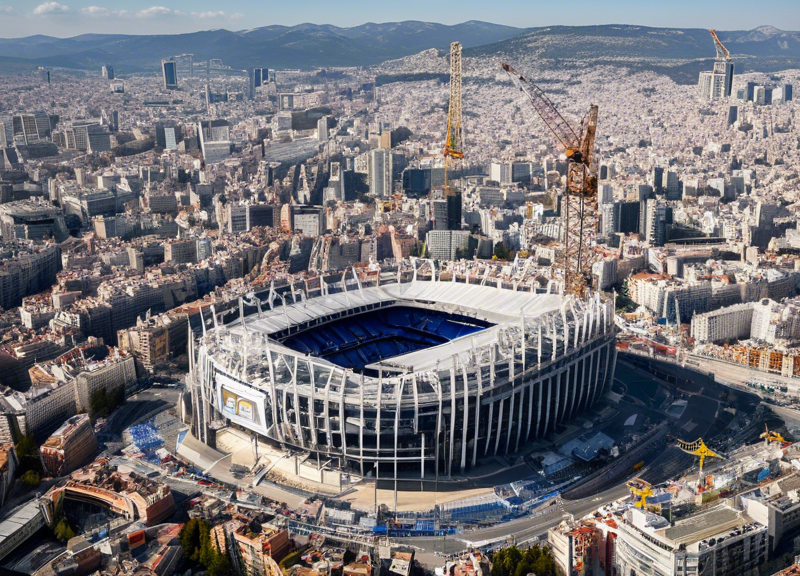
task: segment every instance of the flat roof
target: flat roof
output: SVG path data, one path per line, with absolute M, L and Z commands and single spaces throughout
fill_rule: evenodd
M 739 512 L 726 506 L 720 506 L 703 513 L 692 516 L 664 530 L 664 536 L 678 544 L 689 544 L 718 535 L 724 534 L 744 523 L 743 515 Z

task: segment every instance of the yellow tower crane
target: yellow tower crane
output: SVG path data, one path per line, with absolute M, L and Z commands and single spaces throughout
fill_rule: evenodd
M 685 452 L 699 457 L 699 475 L 702 484 L 703 468 L 705 457 L 711 457 L 720 459 L 724 459 L 724 457 L 714 452 L 704 444 L 702 438 L 698 438 L 695 442 L 686 442 L 676 438 L 678 448 L 679 448 Z
M 598 229 L 597 204 L 597 192 L 598 188 L 596 166 L 594 159 L 594 144 L 597 126 L 598 107 L 592 104 L 579 129 L 574 128 L 560 113 L 540 88 L 508 64 L 502 64 L 503 70 L 508 74 L 512 81 L 528 98 L 536 111 L 562 146 L 568 160 L 567 185 L 562 204 L 562 215 L 564 226 L 564 250 L 563 265 L 564 293 L 582 297 L 591 285 L 592 267 L 596 255 L 593 249 Z
M 765 440 L 766 443 L 769 444 L 776 442 L 784 446 L 790 444 L 782 435 L 776 432 L 769 430 L 767 425 L 765 423 L 765 432 L 760 435 L 760 438 Z
M 446 194 L 450 195 L 456 193 L 449 190 L 447 177 L 449 159 L 463 159 L 464 155 L 463 144 L 462 105 L 462 65 L 461 58 L 462 48 L 459 42 L 452 42 L 450 56 L 450 94 L 447 131 L 445 147 L 443 151 L 445 158 L 445 166 L 444 185 Z
M 630 480 L 626 483 L 627 486 L 633 495 L 641 499 L 634 504 L 636 508 L 647 509 L 647 504 L 646 499 L 654 494 L 651 484 L 637 477 Z

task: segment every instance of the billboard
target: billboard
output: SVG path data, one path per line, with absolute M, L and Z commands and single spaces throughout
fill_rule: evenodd
M 265 411 L 265 393 L 249 387 L 235 380 L 224 374 L 218 372 L 216 376 L 217 402 L 219 411 L 229 420 L 253 430 L 266 434 Z

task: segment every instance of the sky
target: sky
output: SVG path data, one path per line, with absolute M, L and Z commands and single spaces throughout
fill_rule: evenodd
M 147 34 L 178 33 L 221 28 L 239 30 L 275 24 L 290 25 L 309 22 L 347 27 L 365 23 L 410 20 L 455 24 L 469 20 L 478 20 L 521 27 L 557 25 L 630 24 L 659 27 L 681 27 L 714 28 L 721 30 L 748 30 L 761 25 L 771 25 L 784 30 L 800 30 L 800 3 L 796 0 L 619 0 L 230 0 L 50 0 L 0 0 L 0 39 L 38 34 L 67 37 L 85 33 L 114 33 Z

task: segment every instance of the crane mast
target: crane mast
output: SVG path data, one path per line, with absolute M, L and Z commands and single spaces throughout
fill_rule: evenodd
M 583 297 L 591 284 L 592 270 L 595 254 L 593 248 L 598 230 L 597 203 L 597 178 L 594 157 L 594 143 L 596 134 L 598 107 L 592 104 L 578 131 L 561 114 L 541 89 L 508 64 L 503 64 L 502 69 L 507 72 L 512 81 L 527 97 L 538 114 L 562 146 L 568 161 L 567 184 L 561 207 L 564 229 L 563 281 L 565 293 Z
M 447 132 L 445 147 L 443 151 L 445 158 L 445 192 L 450 195 L 447 179 L 448 163 L 450 158 L 459 159 L 464 158 L 463 147 L 462 104 L 462 65 L 461 56 L 462 48 L 459 42 L 452 42 L 450 56 L 450 93 Z

